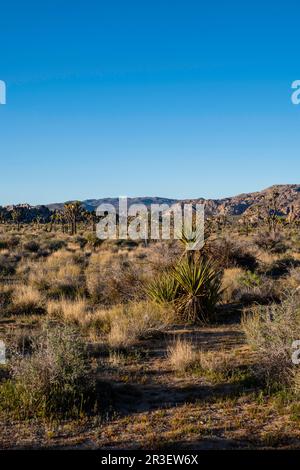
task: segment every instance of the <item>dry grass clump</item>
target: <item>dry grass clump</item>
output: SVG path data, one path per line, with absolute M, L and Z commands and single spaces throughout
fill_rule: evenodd
M 296 368 L 292 362 L 292 341 L 300 339 L 300 298 L 299 294 L 291 295 L 280 304 L 273 304 L 267 307 L 257 306 L 243 318 L 242 325 L 245 332 L 248 343 L 255 350 L 257 357 L 257 363 L 255 369 L 256 374 L 270 388 L 293 387 L 294 383 Z
M 174 343 L 168 347 L 167 356 L 170 364 L 173 370 L 179 372 L 185 372 L 195 364 L 197 359 L 197 354 L 195 351 L 191 342 L 178 338 Z
M 82 270 L 80 265 L 76 263 L 73 254 L 62 250 L 54 253 L 44 261 L 35 264 L 32 269 L 29 278 L 31 283 L 36 286 L 40 290 L 46 292 L 48 297 L 53 298 L 58 298 L 62 296 L 74 298 L 84 291 L 85 286 L 82 275 Z
M 52 300 L 48 301 L 47 306 L 47 310 L 48 314 L 52 317 L 61 319 L 67 322 L 79 324 L 83 321 L 87 313 L 87 303 L 86 299 L 82 298 L 78 298 L 74 300 L 63 298 L 59 300 Z
M 107 336 L 107 341 L 109 346 L 116 349 L 125 348 L 129 347 L 137 341 L 137 337 L 134 331 L 131 330 L 130 326 L 130 322 L 124 320 L 119 323 L 113 324 Z
M 13 308 L 14 314 L 35 314 L 44 313 L 44 304 L 43 299 L 41 294 L 35 287 L 28 285 L 15 286 L 14 292 L 12 298 Z
M 172 313 L 167 308 L 147 302 L 139 302 L 137 303 L 129 303 L 126 305 L 120 305 L 104 312 L 103 313 L 104 326 L 106 321 L 106 328 L 108 329 L 107 340 L 110 347 L 115 348 L 125 348 L 131 346 L 137 341 L 164 329 L 171 320 Z
M 224 302 L 228 303 L 234 301 L 236 297 L 236 295 L 240 288 L 240 280 L 244 272 L 241 268 L 228 268 L 224 270 L 222 280 L 222 298 Z
M 125 348 L 130 346 L 138 340 L 164 328 L 171 320 L 171 312 L 165 308 L 145 302 L 137 303 L 130 303 L 123 305 L 114 306 L 109 309 L 92 309 L 85 298 L 78 297 L 75 300 L 64 298 L 48 301 L 47 306 L 48 315 L 61 321 L 79 326 L 83 332 L 100 336 L 106 335 L 108 345 L 113 348 Z
M 206 378 L 213 383 L 232 382 L 236 380 L 241 380 L 245 378 L 243 374 L 236 366 L 237 362 L 233 355 L 223 351 L 204 351 L 195 349 L 192 341 L 178 338 L 168 349 L 167 356 L 173 370 L 177 372 L 188 372 L 192 374 L 200 375 Z
M 47 312 L 50 317 L 65 322 L 63 323 L 79 326 L 82 332 L 92 338 L 97 338 L 108 332 L 110 323 L 107 312 L 106 310 L 95 310 L 90 307 L 86 298 L 79 297 L 75 299 L 62 298 L 58 300 L 51 300 L 47 302 Z
M 108 252 L 101 252 L 99 253 L 93 253 L 90 258 L 89 264 L 85 272 L 87 288 L 90 296 L 96 304 L 102 300 L 104 300 L 104 293 L 106 285 L 105 281 L 109 275 L 110 266 L 113 261 L 113 255 Z
M 236 366 L 236 361 L 232 354 L 222 350 L 220 351 L 199 351 L 197 356 L 197 360 L 196 369 L 202 374 L 209 380 L 214 383 L 228 382 L 232 382 L 236 379 L 243 379 L 242 375 Z

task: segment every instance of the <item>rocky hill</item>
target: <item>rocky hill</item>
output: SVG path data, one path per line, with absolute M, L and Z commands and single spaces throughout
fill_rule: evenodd
M 262 191 L 250 193 L 245 193 L 235 196 L 222 199 L 210 199 L 206 200 L 202 199 L 190 200 L 194 203 L 201 202 L 205 203 L 206 215 L 221 215 L 238 216 L 244 214 L 252 217 L 257 207 L 266 207 L 274 194 L 278 195 L 277 198 L 278 215 L 286 215 L 292 212 L 293 210 L 296 215 L 300 216 L 300 185 L 296 184 L 292 185 L 275 185 Z
M 230 216 L 237 216 L 246 215 L 253 218 L 258 206 L 262 208 L 267 206 L 269 201 L 275 192 L 277 195 L 277 211 L 279 215 L 287 215 L 292 213 L 300 217 L 300 184 L 293 184 L 291 185 L 276 185 L 259 192 L 246 193 L 231 197 L 220 199 L 203 199 L 203 198 L 187 200 L 179 200 L 156 197 L 146 197 L 128 198 L 129 205 L 141 203 L 149 207 L 152 204 L 168 204 L 169 206 L 177 202 L 204 203 L 206 215 L 211 216 L 225 215 Z M 64 203 L 57 203 L 44 206 L 38 206 L 32 207 L 27 204 L 23 204 L 18 206 L 8 206 L 4 209 L 10 211 L 15 207 L 22 207 L 23 212 L 26 213 L 26 218 L 30 221 L 38 215 L 47 222 L 52 211 L 63 209 Z M 101 199 L 90 199 L 81 201 L 86 210 L 91 211 L 95 210 L 100 204 L 104 203 L 113 204 L 117 209 L 119 201 L 118 198 L 105 198 Z
M 180 202 L 205 203 L 206 215 L 227 215 L 236 216 L 244 214 L 252 215 L 254 208 L 258 205 L 265 205 L 274 192 L 278 192 L 278 208 L 280 214 L 285 215 L 289 213 L 293 207 L 295 212 L 300 214 L 300 185 L 295 184 L 293 185 L 276 185 L 259 192 L 246 193 L 231 197 L 220 199 L 203 199 L 203 198 L 187 200 L 179 200 L 156 197 L 141 197 L 128 199 L 129 205 L 140 203 L 150 206 L 152 204 L 165 204 L 172 205 L 173 203 Z M 102 199 L 90 199 L 82 201 L 83 206 L 89 211 L 94 210 L 102 203 L 108 203 L 118 207 L 118 198 L 104 198 Z M 63 208 L 63 203 L 51 204 L 47 206 L 50 210 Z

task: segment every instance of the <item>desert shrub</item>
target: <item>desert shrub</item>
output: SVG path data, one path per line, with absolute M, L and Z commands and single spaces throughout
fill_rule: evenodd
M 10 379 L 0 385 L 0 406 L 3 410 L 13 412 L 20 418 L 43 416 L 47 417 L 58 413 L 67 416 L 79 415 L 83 410 L 89 409 L 94 405 L 96 400 L 94 375 L 90 366 L 83 341 L 76 331 L 70 328 L 53 326 L 45 328 L 33 341 L 32 348 L 32 354 L 13 358 L 10 364 Z
M 67 243 L 64 240 L 54 239 L 47 242 L 46 247 L 48 249 L 52 252 L 58 251 L 61 250 L 66 247 Z
M 250 313 L 245 314 L 242 324 L 249 344 L 256 352 L 257 362 L 255 369 L 257 376 L 270 388 L 287 387 L 293 387 L 296 369 L 292 362 L 292 344 L 294 340 L 299 340 L 300 336 L 300 299 L 299 295 L 288 296 L 281 304 L 273 304 L 267 307 L 259 306 L 254 307 Z
M 239 280 L 240 287 L 235 293 L 235 301 L 242 303 L 246 305 L 253 303 L 257 303 L 262 305 L 267 304 L 274 302 L 278 302 L 280 299 L 281 292 L 276 282 L 271 278 L 264 276 L 260 276 L 255 273 L 249 272 L 244 273 Z
M 162 242 L 152 243 L 147 250 L 147 261 L 151 267 L 155 274 L 161 274 L 170 269 L 175 265 L 182 254 L 182 248 L 178 242 L 172 241 L 168 242 L 164 241 Z
M 255 270 L 258 264 L 255 256 L 249 249 L 247 245 L 246 246 L 240 242 L 236 240 L 234 241 L 228 238 L 220 238 L 211 243 L 209 249 L 209 254 L 221 268 L 231 268 L 238 267 L 253 271 Z
M 78 235 L 75 239 L 75 243 L 77 243 L 79 245 L 80 249 L 83 249 L 86 245 L 88 241 L 85 237 L 79 236 Z
M 194 350 L 193 345 L 189 342 L 178 338 L 175 342 L 168 347 L 167 354 L 168 359 L 171 366 L 174 371 L 183 372 L 187 371 L 191 367 L 195 364 L 197 358 L 197 354 Z
M 0 239 L 0 250 L 5 250 L 9 249 L 9 244 L 7 240 L 2 239 L 1 241 Z
M 90 248 L 95 249 L 100 246 L 103 242 L 103 240 L 99 239 L 97 235 L 93 232 L 94 233 L 88 233 L 86 237 L 86 243 Z
M 251 289 L 261 285 L 262 283 L 262 279 L 260 275 L 259 277 L 259 274 L 249 271 L 246 271 L 246 272 L 242 274 L 239 280 L 240 285 L 247 287 Z
M 16 268 L 17 263 L 17 259 L 14 257 L 7 254 L 1 255 L 0 256 L 0 276 L 7 276 L 14 275 Z
M 279 232 L 260 232 L 254 237 L 254 241 L 257 246 L 262 249 L 273 253 L 284 253 L 287 249 L 287 247 L 285 243 L 285 237 Z
M 20 241 L 20 239 L 19 237 L 11 236 L 12 237 L 7 236 L 6 237 L 1 239 L 0 242 L 0 250 L 5 250 L 3 249 L 11 250 L 15 248 L 19 245 Z
M 125 248 L 130 250 L 131 249 L 135 248 L 139 246 L 139 242 L 134 240 L 128 239 L 118 239 L 115 241 L 115 245 L 120 248 Z
M 38 252 L 40 248 L 40 244 L 37 242 L 33 240 L 31 241 L 27 241 L 29 242 L 24 243 L 24 249 L 31 252 L 36 253 Z
M 291 268 L 285 281 L 289 288 L 294 289 L 299 289 L 300 287 L 300 268 Z
M 97 253 L 93 253 L 90 259 L 89 264 L 85 272 L 87 288 L 90 296 L 94 303 L 109 306 L 143 298 L 143 291 L 142 287 L 143 277 L 143 269 L 142 265 L 138 265 L 129 259 L 127 255 L 116 255 L 105 251 Z
M 9 286 L 0 286 L 0 318 L 1 316 L 5 316 L 8 314 L 8 310 L 12 302 L 13 288 Z
M 267 276 L 274 277 L 279 277 L 286 276 L 292 268 L 296 268 L 296 267 L 300 266 L 300 261 L 293 258 L 284 258 L 282 259 L 276 260 L 274 261 L 266 268 L 265 273 Z

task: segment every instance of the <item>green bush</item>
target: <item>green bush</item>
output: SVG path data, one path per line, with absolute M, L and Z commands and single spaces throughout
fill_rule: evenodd
M 10 362 L 10 378 L 3 383 L 0 388 L 0 407 L 4 410 L 14 413 L 20 418 L 27 418 L 39 416 L 48 417 L 58 413 L 64 416 L 78 416 L 85 410 L 95 406 L 96 400 L 94 375 L 88 360 L 84 344 L 77 331 L 68 326 L 53 326 L 44 328 L 40 335 L 32 339 L 31 354 L 27 355 L 15 356 Z
M 257 362 L 254 368 L 255 373 L 266 386 L 270 389 L 275 389 L 287 387 L 295 389 L 295 379 L 300 376 L 298 369 L 299 366 L 293 365 L 292 358 L 293 349 L 292 344 L 294 340 L 299 340 L 300 336 L 300 296 L 296 294 L 288 297 L 280 304 L 274 304 L 267 306 L 256 306 L 248 314 L 244 316 L 242 324 L 249 345 L 253 348 L 256 353 Z

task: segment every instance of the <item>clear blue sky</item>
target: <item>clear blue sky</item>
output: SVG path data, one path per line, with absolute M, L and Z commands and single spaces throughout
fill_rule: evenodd
M 299 33 L 300 2 L 239 1 L 163 0 L 85 0 L 17 1 L 1 2 L 0 19 L 0 79 L 5 80 L 8 88 L 7 105 L 0 107 L 0 204 L 19 202 L 44 203 L 74 199 L 123 195 L 134 196 L 154 195 L 183 198 L 194 197 L 219 197 L 260 189 L 276 183 L 300 183 L 300 106 L 291 105 L 291 82 L 300 78 Z

